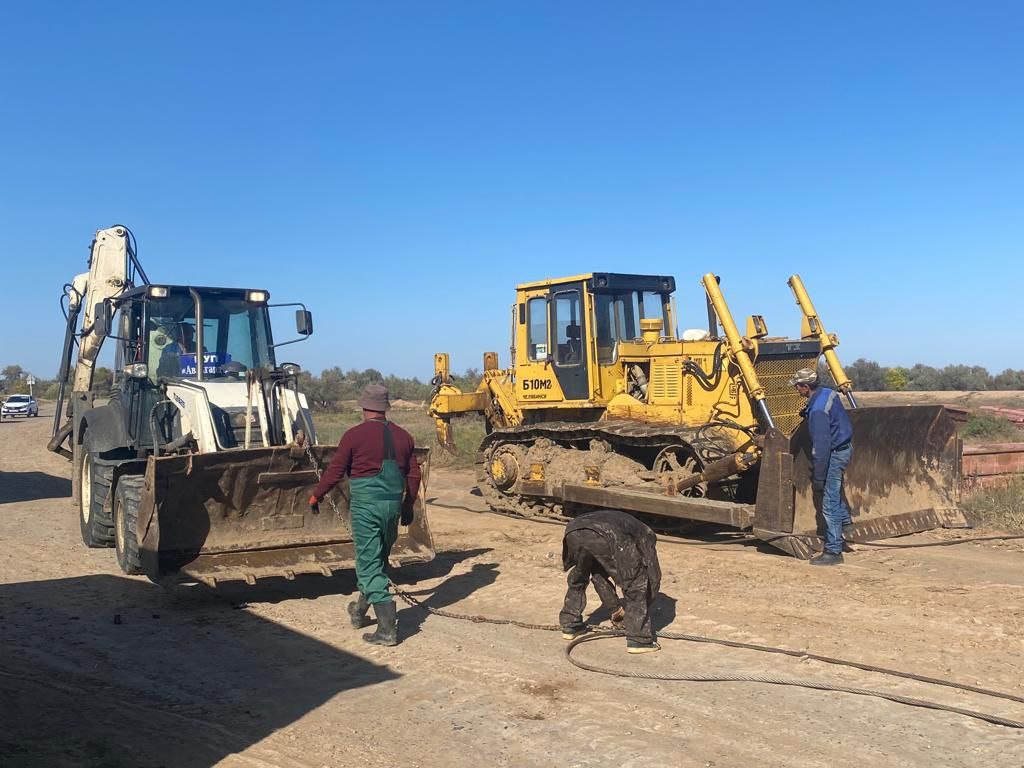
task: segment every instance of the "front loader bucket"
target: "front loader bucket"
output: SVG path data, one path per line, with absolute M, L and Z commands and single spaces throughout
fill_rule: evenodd
M 955 423 L 942 406 L 911 406 L 860 408 L 848 411 L 853 428 L 853 454 L 844 479 L 844 495 L 852 513 L 854 541 L 867 541 L 918 532 L 939 527 L 962 527 L 968 524 L 958 508 L 962 446 L 955 429 Z M 760 475 L 754 526 L 756 536 L 798 557 L 808 557 L 820 548 L 820 539 L 824 534 L 824 521 L 811 489 L 810 441 L 806 424 L 802 424 L 789 439 L 778 433 L 767 437 Z
M 145 574 L 153 581 L 192 579 L 212 585 L 226 580 L 244 580 L 251 584 L 258 578 L 313 573 L 328 575 L 334 570 L 354 567 L 355 556 L 350 524 L 348 482 L 344 479 L 321 503 L 317 513 L 307 503 L 318 481 L 316 471 L 305 450 L 294 447 L 226 450 L 217 453 L 149 458 L 137 524 L 141 560 Z M 412 526 L 401 528 L 392 555 L 392 564 L 429 561 L 435 555 L 423 505 L 429 472 L 429 449 L 417 449 L 423 480 Z M 319 469 L 326 469 L 335 450 L 334 446 L 316 446 L 311 449 Z

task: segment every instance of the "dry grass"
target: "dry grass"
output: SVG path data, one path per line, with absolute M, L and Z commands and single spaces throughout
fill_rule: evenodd
M 992 406 L 1018 408 L 1024 407 L 1024 392 L 1018 391 L 904 391 L 882 392 L 857 392 L 856 397 L 862 406 L 889 406 L 915 404 L 948 404 L 968 408 L 984 405 Z
M 1017 442 L 1024 439 L 1024 432 L 1012 423 L 1001 417 L 982 412 L 973 412 L 959 430 L 966 443 L 993 442 Z
M 961 502 L 961 506 L 974 526 L 978 528 L 1006 531 L 1024 531 L 1024 478 L 1019 477 L 1002 486 L 985 488 L 964 498 Z
M 468 467 L 474 464 L 479 446 L 484 436 L 484 423 L 482 418 L 477 416 L 465 416 L 453 420 L 453 430 L 457 446 L 455 455 L 444 451 L 437 443 L 434 423 L 424 409 L 394 409 L 389 412 L 389 418 L 396 424 L 407 430 L 413 437 L 417 446 L 431 447 L 432 451 L 431 461 L 433 466 Z M 323 444 L 337 443 L 344 431 L 362 421 L 361 411 L 347 409 L 340 413 L 317 413 L 314 418 L 319 442 Z

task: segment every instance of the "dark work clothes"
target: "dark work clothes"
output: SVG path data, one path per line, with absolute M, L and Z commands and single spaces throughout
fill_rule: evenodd
M 382 438 L 384 419 L 371 419 L 353 427 L 345 432 L 328 467 L 313 494 L 320 500 L 345 476 L 352 478 L 372 477 L 380 473 L 384 457 L 384 442 Z M 413 454 L 414 442 L 410 433 L 388 421 L 390 428 L 396 462 L 401 473 L 406 479 L 408 498 L 416 498 L 421 480 L 420 467 Z
M 661 573 L 656 551 L 656 537 L 648 527 L 629 514 L 616 510 L 599 510 L 581 515 L 567 524 L 563 541 L 563 568 L 569 572 L 567 579 L 568 588 L 563 608 L 560 614 L 560 625 L 565 630 L 577 630 L 583 627 L 582 614 L 586 604 L 586 587 L 592 579 L 604 606 L 613 611 L 619 603 L 609 579 L 622 590 L 627 636 L 629 640 L 645 643 L 653 642 L 655 638 L 651 625 L 650 608 L 660 588 Z

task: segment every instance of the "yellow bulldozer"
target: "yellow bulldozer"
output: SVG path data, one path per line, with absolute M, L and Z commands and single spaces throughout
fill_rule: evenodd
M 454 450 L 453 417 L 476 412 L 484 417 L 487 433 L 480 447 L 478 479 L 482 493 L 493 510 L 519 515 L 565 518 L 584 510 L 602 507 L 629 510 L 669 530 L 675 521 L 703 521 L 748 530 L 772 545 L 797 557 L 808 557 L 818 548 L 823 522 L 810 484 L 810 442 L 800 411 L 804 402 L 788 381 L 799 368 L 816 368 L 821 359 L 848 403 L 854 430 L 854 455 L 846 473 L 845 492 L 854 516 L 853 539 L 864 541 L 966 523 L 958 508 L 961 447 L 952 418 L 939 406 L 860 408 L 836 352 L 838 337 L 827 332 L 799 276 L 787 280 L 802 314 L 800 338 L 771 337 L 763 316 L 750 315 L 741 334 L 714 274 L 703 275 L 709 327 L 676 332 L 675 281 L 671 276 L 595 273 L 520 284 L 512 310 L 511 366 L 501 370 L 496 352 L 485 353 L 482 379 L 475 390 L 464 392 L 453 383 L 448 353 L 436 353 L 431 408 L 441 446 Z

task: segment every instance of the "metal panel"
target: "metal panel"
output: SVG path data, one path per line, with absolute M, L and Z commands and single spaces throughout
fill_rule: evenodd
M 607 508 L 611 508 L 721 524 L 739 528 L 750 528 L 753 519 L 754 506 L 723 501 L 679 496 L 666 496 L 645 491 L 620 488 L 601 488 L 590 486 L 565 484 L 560 497 L 567 501 Z

